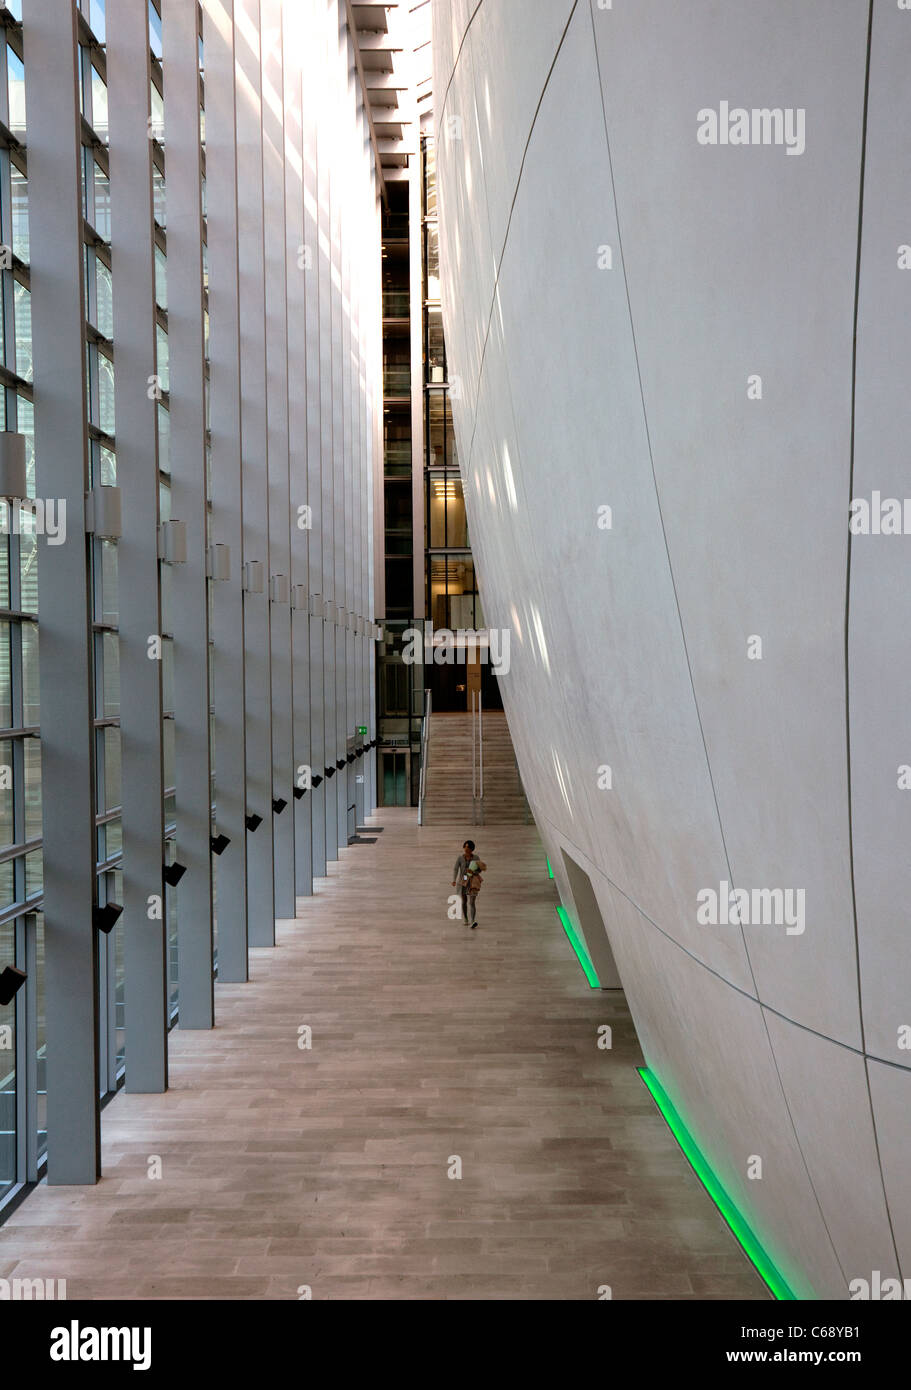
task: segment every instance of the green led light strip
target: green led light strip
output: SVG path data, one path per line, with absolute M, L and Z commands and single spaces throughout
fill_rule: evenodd
M 600 988 L 600 983 L 584 945 L 580 940 L 571 923 L 565 908 L 558 906 L 557 911 L 567 937 L 574 951 L 578 958 L 589 984 L 593 988 Z
M 553 870 L 550 863 L 549 858 L 546 858 L 546 861 L 549 879 L 554 879 L 554 875 Z
M 716 1205 L 735 1238 L 775 1298 L 784 1301 L 796 1301 L 796 1297 L 761 1246 L 748 1224 L 732 1202 L 711 1169 L 654 1073 L 648 1068 L 638 1068 L 640 1073 L 658 1108 L 697 1176 Z

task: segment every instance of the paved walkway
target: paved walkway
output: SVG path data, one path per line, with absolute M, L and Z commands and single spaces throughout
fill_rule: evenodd
M 634 1069 L 642 1061 L 622 996 L 590 990 L 560 927 L 536 829 L 512 825 L 473 834 L 489 866 L 476 932 L 446 918 L 449 874 L 465 828 L 417 827 L 414 812 L 383 810 L 377 842 L 347 848 L 313 898 L 300 900 L 298 920 L 279 924 L 277 948 L 254 950 L 249 984 L 217 986 L 217 1027 L 212 1033 L 172 1032 L 171 1091 L 161 1096 L 119 1095 L 103 1113 L 104 1177 L 95 1188 L 37 1188 L 0 1229 L 0 1277 L 66 1278 L 68 1298 L 298 1298 L 306 1285 L 314 1298 L 597 1299 L 599 1286 L 611 1285 L 614 1298 L 765 1298 L 767 1294 L 677 1148 Z M 596 1047 L 601 1022 L 613 1027 L 613 1051 Z M 299 1047 L 302 1027 L 313 1031 L 310 1050 Z M 153 1155 L 161 1159 L 161 1178 L 148 1177 Z

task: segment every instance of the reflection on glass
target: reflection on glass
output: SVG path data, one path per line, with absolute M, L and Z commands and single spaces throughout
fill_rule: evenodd
M 161 325 L 156 325 L 157 359 L 157 371 L 162 391 L 169 392 L 169 366 L 168 335 Z
M 111 271 L 99 256 L 95 256 L 96 282 L 96 309 L 95 326 L 101 334 L 110 339 L 113 337 L 113 304 Z
M 430 609 L 434 627 L 452 629 L 480 629 L 484 624 L 478 597 L 473 562 L 470 555 L 456 556 L 433 556 L 430 562 Z
M 32 334 L 30 293 L 29 289 L 16 280 L 14 294 L 15 336 L 16 348 L 16 370 L 18 375 L 27 381 L 31 381 L 33 373 L 32 354 Z
M 24 138 L 26 130 L 25 86 L 23 63 L 9 43 L 7 43 L 7 66 L 9 117 L 9 127 L 12 133 L 20 139 Z
M 114 369 L 113 362 L 101 352 L 97 353 L 98 373 L 99 428 L 106 433 L 111 435 L 115 434 L 115 412 Z
M 451 472 L 429 476 L 428 504 L 429 508 L 429 544 L 431 548 L 468 548 L 468 533 L 461 477 Z
M 93 66 L 91 70 L 92 114 L 92 125 L 96 134 L 103 143 L 107 143 L 108 135 L 108 96 L 106 84 L 100 74 Z

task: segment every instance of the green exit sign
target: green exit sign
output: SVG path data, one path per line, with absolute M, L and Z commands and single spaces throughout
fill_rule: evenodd
M 367 726 L 358 726 L 357 731 L 358 735 L 364 736 L 368 733 Z

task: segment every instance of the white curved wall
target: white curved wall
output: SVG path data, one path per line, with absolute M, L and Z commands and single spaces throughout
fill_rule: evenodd
M 511 629 L 511 668 L 500 684 L 529 798 L 568 903 L 560 847 L 589 872 L 646 1056 L 724 1183 L 799 1297 L 847 1297 L 851 1278 L 911 1273 L 911 1178 L 902 1157 L 911 1133 L 911 1054 L 899 1047 L 900 1028 L 911 1023 L 911 793 L 898 789 L 898 767 L 911 761 L 911 536 L 848 536 L 850 497 L 910 496 L 911 270 L 898 269 L 898 246 L 911 240 L 911 12 L 874 0 L 862 212 L 860 205 L 869 8 L 858 0 L 693 0 L 685 6 L 642 0 L 602 9 L 592 0 L 433 0 L 444 321 L 472 541 L 488 625 Z M 738 888 L 804 889 L 806 930 L 697 923 L 697 893 L 725 881 Z M 730 106 L 803 108 L 807 147 L 700 145 L 696 112 Z M 747 1179 L 748 1156 L 762 1156 L 762 1180 Z M 748 399 L 748 377 L 762 376 L 762 400 Z M 598 507 L 612 507 L 613 529 L 598 529 Z M 600 765 L 612 767 L 612 790 L 598 790 Z M 748 641 L 761 636 L 762 660 L 748 659 Z M 852 357 L 857 279 L 857 355 Z

